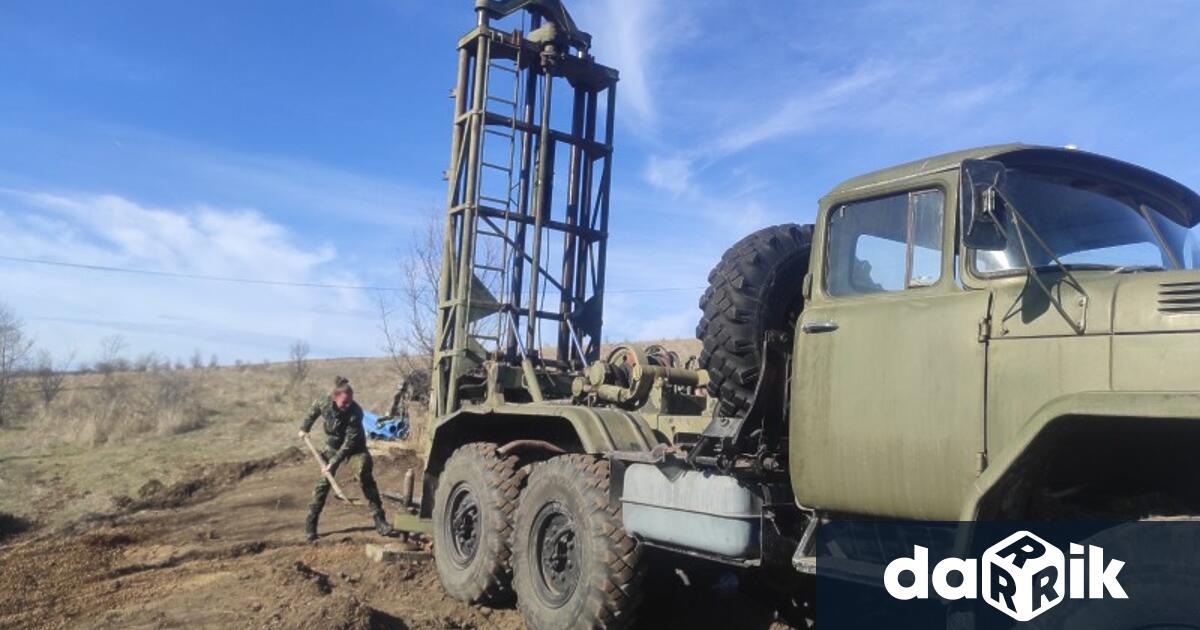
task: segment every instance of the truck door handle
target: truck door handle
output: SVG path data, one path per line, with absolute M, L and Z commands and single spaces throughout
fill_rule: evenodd
M 811 321 L 805 322 L 801 325 L 801 331 L 804 333 L 819 333 L 832 332 L 838 330 L 838 324 L 831 321 Z

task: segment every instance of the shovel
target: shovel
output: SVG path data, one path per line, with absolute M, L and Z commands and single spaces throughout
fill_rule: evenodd
M 352 505 L 356 504 L 354 500 L 349 499 L 343 492 L 331 473 L 323 471 L 326 463 L 321 455 L 311 442 L 307 434 L 303 439 L 312 454 L 321 468 L 326 479 L 330 482 L 332 490 L 339 499 Z

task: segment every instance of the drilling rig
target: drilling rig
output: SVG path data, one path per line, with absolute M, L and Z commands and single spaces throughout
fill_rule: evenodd
M 701 430 L 706 420 L 705 372 L 686 365 L 665 347 L 617 347 L 601 357 L 601 348 L 618 71 L 597 62 L 590 52 L 592 41 L 559 0 L 476 0 L 476 26 L 459 40 L 445 225 L 439 284 L 430 404 L 433 427 L 426 454 L 420 517 L 432 519 L 438 572 L 447 591 L 462 600 L 479 603 L 502 603 L 522 589 L 512 580 L 520 564 L 509 544 L 518 497 L 533 463 L 554 461 L 556 465 L 591 467 L 574 476 L 591 484 L 585 491 L 592 500 L 607 499 L 607 463 L 586 453 L 649 450 L 662 435 Z M 525 616 L 535 627 L 539 600 L 566 616 L 549 626 L 575 623 L 588 597 L 577 578 L 599 549 L 586 552 L 572 541 L 583 533 L 563 525 L 572 517 L 556 512 L 544 518 L 556 551 L 533 564 L 554 563 L 551 580 L 522 597 Z M 641 580 L 640 546 L 620 531 L 619 510 L 603 514 L 606 544 L 621 544 L 624 550 L 611 560 L 621 582 L 609 599 Z M 610 601 L 600 616 L 626 619 L 625 602 Z
M 599 358 L 609 217 L 617 72 L 596 62 L 590 54 L 591 36 L 579 29 L 561 2 L 550 0 L 477 1 L 477 26 L 460 40 L 448 182 L 448 197 L 436 325 L 432 409 L 438 418 L 458 410 L 464 401 L 489 396 L 513 402 L 536 402 L 570 396 L 571 378 Z M 518 28 L 502 31 L 497 22 L 520 23 Z

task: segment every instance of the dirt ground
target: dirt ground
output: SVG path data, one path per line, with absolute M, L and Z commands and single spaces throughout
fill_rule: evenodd
M 322 538 L 316 546 L 303 543 L 300 533 L 316 467 L 295 447 L 273 457 L 237 464 L 214 465 L 197 471 L 193 477 L 168 486 L 151 483 L 111 515 L 81 519 L 50 531 L 21 534 L 0 549 L 0 628 L 101 627 L 140 628 L 202 627 L 325 628 L 412 628 L 521 627 L 514 611 L 490 611 L 463 606 L 442 594 L 432 567 L 422 564 L 373 562 L 365 555 L 364 542 L 380 542 L 364 509 L 331 499 L 321 524 Z M 398 488 L 404 473 L 416 459 L 407 452 L 376 455 L 380 486 Z M 353 480 L 342 474 L 352 496 Z
M 205 423 L 183 433 L 115 433 L 103 441 L 91 440 L 81 428 L 107 404 L 100 375 L 71 375 L 63 400 L 23 422 L 0 428 L 0 628 L 521 628 L 521 617 L 512 607 L 493 610 L 465 605 L 448 597 L 439 585 L 434 567 L 426 562 L 373 563 L 365 554 L 365 543 L 389 542 L 375 534 L 365 508 L 346 505 L 331 497 L 321 522 L 322 539 L 315 546 L 303 542 L 302 529 L 310 492 L 318 474 L 307 453 L 293 446 L 298 419 L 336 373 L 351 376 L 365 408 L 385 412 L 396 383 L 387 362 L 381 359 L 342 359 L 316 362 L 304 387 L 288 387 L 285 367 L 279 364 L 184 371 L 205 411 Z M 768 628 L 774 625 L 772 610 L 744 596 L 735 577 L 711 567 L 678 567 L 659 561 L 648 581 L 640 626 L 647 628 Z M 412 450 L 372 443 L 377 481 L 384 492 L 399 493 L 405 471 L 419 463 Z M 121 374 L 120 378 L 133 393 L 151 389 L 156 374 Z M 416 410 L 408 449 L 419 449 L 424 435 L 423 412 Z M 345 466 L 338 476 L 350 496 L 362 496 Z M 684 355 L 691 350 L 692 341 L 675 344 Z
M 321 540 L 313 546 L 302 542 L 302 525 L 316 470 L 306 454 L 293 447 L 268 458 L 198 467 L 171 486 L 148 481 L 134 497 L 119 499 L 112 514 L 87 516 L 55 527 L 24 529 L 29 524 L 1 519 L 0 544 L 0 628 L 301 628 L 519 628 L 523 625 L 516 610 L 472 607 L 453 600 L 442 591 L 433 566 L 421 561 L 377 563 L 366 557 L 364 543 L 380 542 L 364 509 L 330 499 L 321 523 Z M 772 612 L 730 591 L 728 575 L 706 582 L 709 586 L 685 588 L 669 568 L 652 575 L 642 627 L 772 627 Z M 398 491 L 405 471 L 417 462 L 411 451 L 394 450 L 375 454 L 377 478 L 383 491 Z M 348 471 L 338 476 L 351 496 L 360 495 Z

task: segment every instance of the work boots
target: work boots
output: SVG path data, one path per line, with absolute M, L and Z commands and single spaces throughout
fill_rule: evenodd
M 395 536 L 396 532 L 395 531 L 388 521 L 383 511 L 380 510 L 375 512 L 374 517 L 374 523 L 377 533 L 382 536 L 389 537 Z
M 310 512 L 306 518 L 305 529 L 305 536 L 308 543 L 315 543 L 318 538 L 317 529 L 319 513 Z

